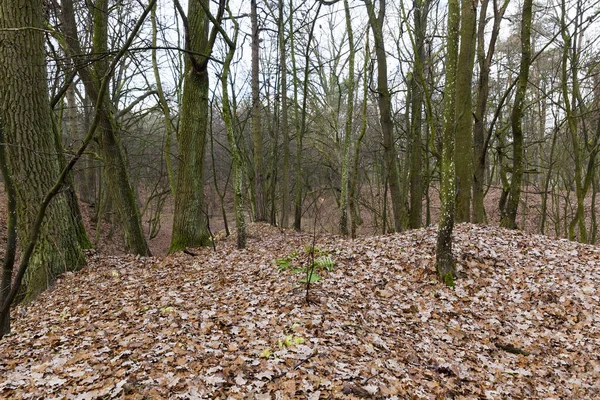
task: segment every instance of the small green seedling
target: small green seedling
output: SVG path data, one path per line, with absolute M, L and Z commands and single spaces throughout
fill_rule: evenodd
M 301 283 L 312 283 L 320 281 L 322 279 L 321 275 L 323 271 L 330 272 L 335 268 L 335 263 L 329 254 L 325 251 L 319 248 L 314 248 L 314 254 L 312 246 L 305 246 L 303 254 L 299 255 L 295 250 L 287 256 L 275 259 L 275 263 L 278 267 L 280 273 L 288 270 L 295 274 L 301 274 L 304 276 L 298 281 Z

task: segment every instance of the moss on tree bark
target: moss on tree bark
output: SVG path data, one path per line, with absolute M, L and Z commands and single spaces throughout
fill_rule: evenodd
M 42 0 L 8 0 L 0 3 L 0 40 L 3 44 L 0 48 L 0 106 L 2 123 L 8 148 L 7 154 L 8 164 L 15 186 L 17 199 L 18 233 L 20 244 L 28 243 L 31 227 L 42 200 L 59 176 L 62 166 L 52 121 L 47 84 L 43 30 L 44 25 Z M 54 198 L 48 209 L 36 247 L 26 274 L 21 299 L 29 300 L 50 285 L 56 276 L 64 272 L 80 268 L 85 262 L 81 244 L 87 242 L 81 227 L 81 217 L 72 203 L 72 187 Z

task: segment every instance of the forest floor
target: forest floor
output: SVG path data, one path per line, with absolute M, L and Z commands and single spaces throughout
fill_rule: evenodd
M 216 250 L 205 248 L 161 258 L 89 255 L 89 265 L 81 271 L 64 274 L 54 286 L 28 306 L 16 308 L 12 334 L 0 341 L 0 398 L 130 399 L 195 398 L 233 399 L 406 398 L 560 398 L 571 399 L 600 398 L 600 248 L 581 244 L 487 226 L 460 224 L 455 229 L 455 251 L 459 275 L 454 290 L 437 282 L 434 265 L 436 232 L 432 227 L 398 234 L 347 240 L 334 235 L 316 234 L 316 246 L 336 264 L 331 271 L 319 271 L 323 279 L 310 286 L 310 303 L 306 303 L 301 274 L 279 270 L 274 260 L 297 254 L 290 265 L 301 268 L 311 261 L 304 248 L 312 245 L 313 236 L 257 224 L 249 226 L 248 249 L 236 250 L 234 236 L 217 241 Z

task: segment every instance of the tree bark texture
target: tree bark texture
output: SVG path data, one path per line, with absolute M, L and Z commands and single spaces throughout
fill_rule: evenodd
M 340 233 L 347 236 L 349 234 L 348 225 L 349 189 L 350 161 L 350 147 L 353 128 L 354 97 L 355 87 L 355 53 L 353 31 L 352 27 L 350 10 L 348 0 L 344 0 L 345 15 L 349 49 L 348 68 L 349 68 L 348 77 L 347 108 L 343 144 L 341 179 L 340 220 Z
M 59 155 L 58 141 L 53 130 L 47 83 L 44 43 L 43 5 L 41 0 L 7 0 L 0 3 L 0 101 L 2 124 L 7 145 L 8 167 L 15 185 L 17 202 L 17 225 L 19 241 L 25 246 L 29 240 L 30 230 L 42 200 L 58 178 L 62 168 Z M 23 297 L 27 302 L 51 284 L 55 277 L 63 272 L 78 269 L 85 263 L 81 245 L 88 241 L 80 226 L 80 217 L 71 206 L 68 192 L 57 195 L 50 205 L 25 278 Z
M 461 0 L 460 36 L 460 48 L 456 76 L 456 96 L 455 105 L 456 131 L 455 150 L 456 170 L 458 190 L 456 201 L 456 222 L 470 222 L 471 200 L 471 195 L 473 180 L 473 143 L 472 80 L 476 38 L 475 34 L 477 1 Z
M 458 0 L 449 0 L 448 5 L 448 34 L 446 46 L 446 70 L 444 99 L 441 174 L 441 186 L 440 190 L 441 204 L 436 251 L 436 268 L 441 281 L 450 286 L 454 284 L 455 265 L 452 253 L 452 234 L 454 225 L 455 209 L 456 181 L 454 157 L 456 127 L 455 122 L 455 103 L 458 48 L 458 33 L 460 21 Z
M 187 55 L 185 63 L 184 89 L 180 112 L 180 118 L 179 131 L 177 137 L 180 151 L 177 171 L 173 229 L 172 238 L 169 252 L 172 253 L 190 247 L 197 247 L 210 244 L 210 235 L 208 228 L 204 197 L 204 165 L 209 102 L 209 79 L 206 60 L 195 59 L 193 55 Z M 191 51 L 207 55 L 208 45 L 208 27 L 209 19 L 199 1 L 203 1 L 208 8 L 208 0 L 189 0 L 188 5 L 188 20 L 187 45 Z
M 0 127 L 0 169 L 4 183 L 4 187 L 7 198 L 7 235 L 2 274 L 2 280 L 0 284 L 0 307 L 8 300 L 12 285 L 12 279 L 17 247 L 17 196 L 15 184 L 8 165 L 5 136 L 1 126 Z M 3 316 L 0 311 L 0 338 L 9 333 L 10 333 L 10 309 Z

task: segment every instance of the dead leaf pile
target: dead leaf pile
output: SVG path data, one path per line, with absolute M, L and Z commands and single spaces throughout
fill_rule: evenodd
M 336 236 L 317 235 L 316 245 L 330 254 L 337 266 L 310 289 L 312 302 L 307 306 L 298 275 L 278 271 L 273 261 L 312 244 L 312 235 L 294 233 L 259 224 L 250 226 L 247 250 L 236 250 L 234 237 L 218 242 L 216 253 L 210 248 L 193 250 L 197 257 L 181 254 L 160 259 L 152 258 L 91 256 L 84 271 L 65 274 L 54 288 L 17 313 L 12 334 L 0 341 L 0 397 L 32 399 L 161 398 L 280 399 L 303 398 L 599 398 L 600 390 L 600 248 L 487 226 L 460 224 L 455 229 L 455 253 L 459 278 L 454 290 L 438 283 L 435 273 L 435 228 L 350 241 Z

